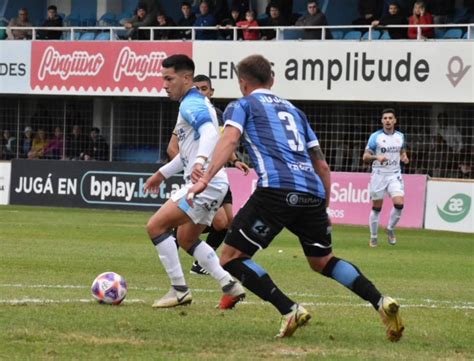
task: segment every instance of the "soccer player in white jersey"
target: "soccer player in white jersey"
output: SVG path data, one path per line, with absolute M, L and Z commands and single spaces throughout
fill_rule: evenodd
M 245 292 L 242 286 L 232 278 L 230 274 L 221 267 L 215 252 L 209 245 L 199 240 L 199 236 L 207 225 L 209 226 L 229 187 L 227 176 L 224 170 L 220 171 L 209 185 L 208 189 L 196 199 L 194 207 L 190 207 L 184 198 L 193 181 L 201 177 L 206 166 L 211 159 L 216 144 L 220 137 L 215 110 L 210 101 L 193 86 L 194 61 L 185 55 L 177 54 L 169 57 L 162 62 L 164 87 L 170 99 L 181 102 L 176 126 L 179 144 L 179 154 L 171 161 L 163 166 L 146 181 L 144 188 L 146 192 L 158 192 L 161 182 L 178 172 L 184 171 L 185 187 L 175 193 L 148 221 L 147 230 L 171 282 L 171 290 L 152 305 L 156 308 L 168 308 L 191 303 L 192 297 L 185 280 L 173 233 L 173 229 L 178 227 L 178 244 L 197 260 L 219 283 L 224 294 L 219 305 L 221 309 L 231 308 L 239 301 L 245 297 Z
M 232 203 L 233 203 L 231 188 L 229 188 L 218 211 L 217 212 L 212 222 L 212 226 L 207 228 L 204 232 L 209 232 L 206 241 L 216 252 L 222 243 L 233 219 Z M 214 93 L 214 89 L 210 78 L 202 74 L 198 74 L 193 79 L 193 84 L 201 94 L 207 97 L 212 103 L 212 97 Z M 177 129 L 174 129 L 167 148 L 167 155 L 170 160 L 174 158 L 179 152 Z M 248 174 L 250 169 L 248 165 L 239 160 L 235 152 L 233 152 L 229 161 L 234 167 L 240 170 L 246 175 Z M 190 274 L 207 275 L 209 274 L 196 260 L 191 267 Z M 223 113 L 219 108 L 215 107 L 217 117 L 219 126 L 223 126 Z
M 404 183 L 401 175 L 400 162 L 407 164 L 409 161 L 405 147 L 405 139 L 404 134 L 394 129 L 397 121 L 394 109 L 389 108 L 383 110 L 381 121 L 383 128 L 371 134 L 363 156 L 363 162 L 372 162 L 372 173 L 370 183 L 370 195 L 372 202 L 372 208 L 369 219 L 370 235 L 369 247 L 376 247 L 378 243 L 378 232 L 380 213 L 383 203 L 383 198 L 387 192 L 392 199 L 393 204 L 387 228 L 388 242 L 392 245 L 396 245 L 396 239 L 394 229 L 400 218 L 404 204 Z

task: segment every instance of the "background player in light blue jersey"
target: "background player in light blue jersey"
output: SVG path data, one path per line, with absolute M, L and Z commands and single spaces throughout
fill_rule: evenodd
M 220 136 L 215 110 L 211 103 L 193 85 L 194 62 L 185 55 L 178 54 L 169 57 L 162 62 L 163 86 L 171 100 L 180 101 L 178 117 L 176 127 L 179 145 L 179 154 L 147 179 L 144 189 L 148 192 L 157 192 L 162 181 L 179 172 L 184 171 L 185 186 L 174 194 L 147 222 L 147 231 L 171 282 L 171 290 L 152 305 L 156 308 L 168 308 L 191 303 L 192 296 L 185 280 L 176 245 L 173 229 L 178 228 L 177 238 L 179 245 L 198 261 L 220 285 L 224 293 L 220 303 L 220 309 L 231 308 L 245 296 L 245 291 L 241 285 L 233 279 L 229 273 L 222 268 L 214 250 L 204 242 L 199 241 L 199 236 L 206 226 L 210 226 L 212 220 L 228 189 L 228 180 L 225 171 L 221 170 L 211 182 L 207 192 L 203 192 L 192 209 L 185 200 L 187 190 L 192 186 L 192 181 L 199 178 L 213 154 L 215 146 Z
M 376 247 L 378 244 L 378 231 L 380 214 L 382 207 L 384 197 L 386 193 L 392 198 L 393 204 L 387 228 L 388 242 L 392 245 L 396 245 L 396 239 L 394 229 L 400 218 L 404 204 L 404 185 L 401 173 L 400 162 L 407 164 L 409 161 L 406 151 L 405 136 L 400 132 L 395 130 L 395 125 L 397 121 L 394 108 L 383 109 L 381 123 L 383 124 L 383 128 L 371 134 L 363 156 L 363 162 L 372 162 L 372 173 L 369 188 L 372 201 L 372 209 L 369 217 L 370 239 L 369 243 L 370 247 Z
M 372 304 L 379 312 L 386 326 L 388 339 L 398 341 L 402 335 L 404 327 L 399 314 L 399 304 L 392 298 L 382 296 L 373 284 L 351 263 L 335 256 L 332 251 L 331 226 L 326 210 L 329 203 L 330 181 L 330 169 L 320 148 L 318 139 L 312 130 L 304 113 L 290 103 L 271 92 L 273 80 L 270 62 L 260 55 L 252 55 L 237 63 L 237 71 L 240 89 L 244 97 L 230 104 L 224 113 L 225 129 L 206 172 L 187 192 L 191 204 L 196 194 L 204 191 L 235 149 L 241 137 L 252 159 L 259 177 L 257 189 L 237 214 L 225 240 L 221 255 L 221 264 L 246 287 L 262 299 L 271 303 L 282 315 L 280 329 L 276 337 L 289 337 L 301 326 L 307 323 L 311 317 L 308 311 L 291 299 L 278 288 L 264 269 L 251 259 L 258 250 L 267 248 L 277 234 L 285 227 L 298 237 L 310 267 L 315 271 L 335 280 Z

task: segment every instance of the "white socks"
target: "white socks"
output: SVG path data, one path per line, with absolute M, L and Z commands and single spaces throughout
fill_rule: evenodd
M 155 246 L 158 253 L 160 259 L 167 273 L 172 285 L 177 286 L 186 286 L 186 281 L 185 281 L 183 272 L 179 257 L 178 252 L 177 246 L 175 242 L 175 238 L 171 235 L 156 245 Z
M 394 207 L 393 207 L 390 214 L 389 223 L 387 228 L 390 230 L 393 230 L 396 225 L 401 217 L 402 209 L 398 209 Z
M 222 287 L 226 285 L 231 281 L 233 281 L 233 279 L 229 273 L 223 269 L 215 252 L 207 243 L 201 241 L 194 249 L 193 256 L 204 269 L 209 272 L 211 276 L 219 282 Z
M 371 236 L 371 238 L 377 238 L 378 232 L 379 221 L 380 215 L 380 211 L 375 211 L 372 209 L 370 213 L 369 220 L 369 224 Z

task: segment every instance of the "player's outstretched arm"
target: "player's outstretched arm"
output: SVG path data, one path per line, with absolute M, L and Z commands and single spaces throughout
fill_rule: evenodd
M 316 172 L 320 177 L 324 187 L 326 195 L 326 207 L 329 207 L 331 182 L 330 175 L 330 168 L 325 159 L 325 157 L 320 147 L 316 146 L 317 147 L 310 148 L 308 151 L 310 155 L 313 166 Z
M 179 152 L 179 148 L 178 139 L 177 135 L 173 133 L 169 141 L 169 143 L 167 147 L 167 153 L 168 157 L 170 160 L 174 159 Z
M 223 167 L 237 147 L 241 134 L 238 128 L 231 126 L 226 126 L 223 135 L 217 144 L 213 154 L 212 160 L 202 178 L 191 187 L 188 192 L 188 199 L 192 199 L 194 195 L 202 192 L 210 181 L 221 168 Z
M 183 164 L 178 154 L 174 159 L 160 168 L 160 169 L 147 179 L 144 186 L 144 191 L 150 193 L 157 193 L 159 190 L 160 183 L 164 180 L 177 173 L 183 170 Z

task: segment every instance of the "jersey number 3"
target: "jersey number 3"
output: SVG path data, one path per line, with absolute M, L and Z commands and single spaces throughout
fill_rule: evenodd
M 304 144 L 298 131 L 294 118 L 292 114 L 288 112 L 282 111 L 278 112 L 278 116 L 282 121 L 286 122 L 286 128 L 292 135 L 292 139 L 288 139 L 288 143 L 292 151 L 297 151 L 299 152 L 304 151 Z

